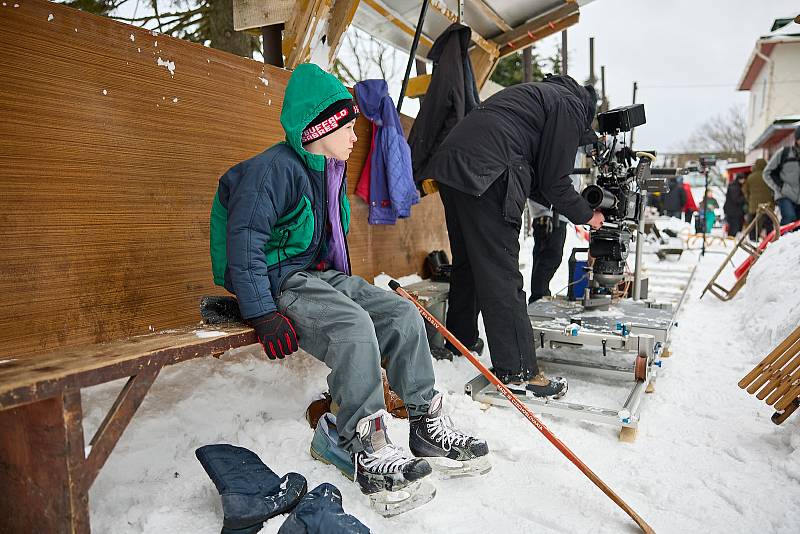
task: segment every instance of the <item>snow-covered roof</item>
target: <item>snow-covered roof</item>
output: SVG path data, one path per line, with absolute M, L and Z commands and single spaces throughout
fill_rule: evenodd
M 737 90 L 750 90 L 761 69 L 766 63 L 765 57 L 769 57 L 776 46 L 781 43 L 800 42 L 800 24 L 794 21 L 792 21 L 787 24 L 762 36 L 758 39 L 754 48 L 748 60 L 741 78 L 737 86 Z

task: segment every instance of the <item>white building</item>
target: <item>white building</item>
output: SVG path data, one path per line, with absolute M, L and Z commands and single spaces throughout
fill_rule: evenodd
M 767 158 L 780 147 L 793 141 L 792 133 L 800 121 L 800 24 L 791 18 L 775 19 L 771 32 L 758 39 L 747 63 L 738 86 L 738 90 L 749 91 L 750 95 L 747 117 L 746 147 L 748 163 L 760 157 Z

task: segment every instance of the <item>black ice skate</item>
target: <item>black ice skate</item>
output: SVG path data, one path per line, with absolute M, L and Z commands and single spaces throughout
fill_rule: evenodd
M 364 494 L 369 496 L 372 506 L 377 512 L 386 517 L 396 515 L 418 507 L 430 501 L 435 495 L 435 489 L 427 481 L 421 480 L 432 472 L 430 464 L 424 459 L 410 457 L 401 449 L 392 444 L 387 435 L 383 414 L 379 412 L 360 421 L 357 426 L 357 433 L 366 450 L 353 454 L 353 460 L 355 467 L 355 478 Z
M 469 436 L 455 429 L 450 418 L 442 413 L 443 394 L 439 393 L 432 399 L 427 415 L 411 418 L 409 445 L 412 452 L 415 456 L 427 458 L 436 471 L 444 478 L 450 478 L 482 475 L 491 470 L 488 454 L 488 446 L 485 441 Z

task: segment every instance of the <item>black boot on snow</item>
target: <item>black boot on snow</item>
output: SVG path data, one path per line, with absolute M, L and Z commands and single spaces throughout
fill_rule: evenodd
M 279 477 L 264 464 L 257 455 L 248 449 L 226 444 L 217 444 L 200 447 L 195 452 L 196 456 L 216 487 L 221 497 L 224 516 L 222 534 L 253 534 L 259 532 L 267 519 L 291 510 L 300 500 L 307 490 L 306 478 L 296 473 L 288 473 L 283 478 Z
M 498 378 L 515 394 L 556 400 L 564 397 L 568 390 L 568 383 L 566 379 L 562 377 L 547 378 L 542 372 L 527 380 L 520 380 L 513 377 L 502 377 L 498 374 Z
M 442 413 L 443 393 L 438 393 L 432 400 L 427 414 L 411 418 L 409 444 L 411 451 L 415 456 L 427 458 L 437 472 L 444 478 L 450 478 L 482 475 L 491 470 L 488 454 L 488 446 L 486 442 L 456 430 L 450 418 Z
M 372 506 L 377 512 L 386 517 L 396 515 L 418 507 L 435 497 L 435 489 L 423 479 L 432 472 L 431 467 L 425 459 L 410 457 L 400 448 L 392 444 L 388 437 L 383 414 L 380 412 L 364 418 L 357 424 L 357 434 L 365 450 L 352 454 L 355 468 L 355 479 L 363 493 L 369 496 Z
M 460 352 L 453 346 L 446 342 L 446 345 L 442 347 L 432 347 L 431 352 L 434 358 L 438 360 L 451 360 L 457 356 L 462 356 Z M 476 342 L 470 346 L 466 346 L 471 352 L 479 356 L 482 355 L 484 348 L 484 341 L 479 337 Z

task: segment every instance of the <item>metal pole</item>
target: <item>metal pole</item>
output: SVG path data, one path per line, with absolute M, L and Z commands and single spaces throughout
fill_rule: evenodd
M 562 57 L 561 74 L 568 75 L 568 42 L 567 31 L 566 29 L 561 32 L 562 41 L 561 52 Z
M 707 198 L 709 187 L 708 167 L 704 166 L 705 184 L 702 206 L 703 206 L 703 211 L 701 225 L 702 223 L 702 232 L 703 240 L 702 245 L 701 256 L 705 256 L 706 246 L 706 239 L 707 217 L 707 213 L 708 207 Z
M 643 194 L 640 199 L 639 204 L 639 221 L 637 229 L 634 274 L 633 301 L 637 301 L 640 300 L 641 288 L 641 267 L 643 247 L 644 228 L 645 224 L 644 219 L 644 212 L 646 205 L 646 195 Z
M 429 0 L 423 0 L 421 8 L 418 22 L 413 40 L 411 49 L 409 53 L 409 58 L 405 73 L 399 98 L 397 108 L 399 114 L 401 110 L 403 101 L 406 91 L 412 66 L 415 62 L 416 52 L 418 45 L 429 2 Z

